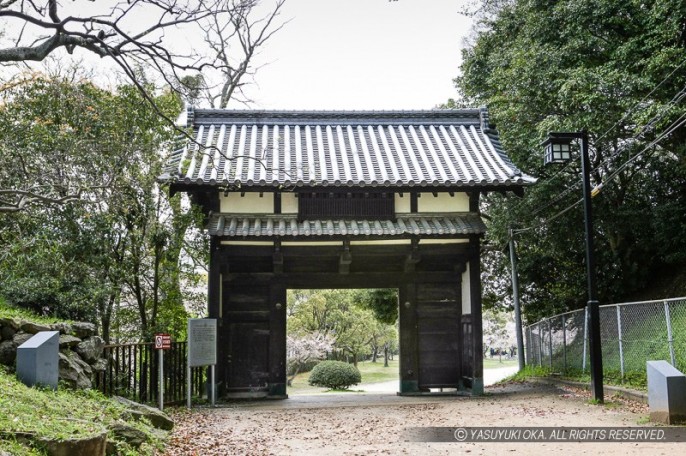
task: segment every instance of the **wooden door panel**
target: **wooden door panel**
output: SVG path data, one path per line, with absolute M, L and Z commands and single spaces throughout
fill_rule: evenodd
M 270 334 L 268 321 L 261 322 L 236 322 L 229 325 L 228 373 L 227 385 L 229 389 L 246 388 L 256 389 L 266 388 L 269 376 L 269 338 Z

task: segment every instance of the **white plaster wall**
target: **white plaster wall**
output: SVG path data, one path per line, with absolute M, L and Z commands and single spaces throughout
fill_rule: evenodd
M 283 192 L 285 193 L 281 193 L 281 214 L 298 214 L 298 200 L 294 193 L 289 193 Z
M 454 193 L 454 196 L 450 196 L 450 194 L 446 192 L 439 192 L 436 197 L 431 193 L 421 193 L 421 197 L 418 198 L 418 213 L 443 212 L 469 212 L 469 196 L 465 193 Z
M 470 270 L 469 263 L 467 263 L 466 268 L 462 276 L 462 282 L 461 286 L 462 296 L 462 314 L 471 314 L 470 275 Z
M 260 197 L 260 193 L 254 192 L 245 193 L 242 197 L 240 192 L 231 192 L 226 196 L 220 193 L 220 211 L 223 213 L 246 213 L 269 214 L 274 213 L 273 193 L 264 193 Z
M 397 193 L 395 193 L 394 200 L 395 208 L 395 213 L 411 213 L 411 198 L 409 193 L 403 193 L 402 197 Z

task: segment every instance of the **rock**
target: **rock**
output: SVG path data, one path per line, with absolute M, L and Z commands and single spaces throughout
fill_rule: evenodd
M 74 347 L 82 343 L 82 340 L 76 337 L 69 335 L 60 335 L 59 338 L 59 343 L 60 349 L 62 349 L 68 347 Z
M 144 443 L 148 441 L 148 436 L 143 432 L 131 426 L 121 422 L 115 422 L 108 426 L 109 431 L 114 435 L 116 440 L 124 442 L 136 449 L 140 447 Z
M 82 339 L 92 336 L 96 334 L 96 327 L 94 324 L 86 322 L 76 322 L 71 325 L 73 334 Z
M 127 408 L 127 411 L 133 419 L 147 418 L 153 426 L 160 429 L 169 430 L 173 430 L 174 422 L 167 415 L 158 409 L 142 404 L 140 404 L 119 396 L 112 397 Z
M 17 331 L 17 330 L 8 325 L 4 326 L 3 325 L 1 329 L 0 330 L 0 340 L 12 340 Z
M 57 439 L 53 440 L 42 438 L 35 439 L 40 446 L 44 447 L 47 453 L 52 456 L 99 456 L 105 454 L 107 439 L 107 432 L 101 433 L 103 434 L 82 438 L 75 438 Z
M 80 389 L 88 389 L 92 387 L 92 383 L 90 379 L 92 372 L 91 367 L 86 363 L 75 353 L 68 350 L 64 350 L 59 352 L 59 378 L 67 383 L 70 387 Z
M 33 334 L 28 334 L 24 332 L 19 332 L 14 335 L 13 340 L 17 347 L 21 345 L 32 337 L 33 337 Z
M 12 340 L 8 340 L 0 342 L 0 364 L 10 366 L 14 366 L 16 358 L 17 346 Z
M 59 322 L 51 325 L 53 331 L 59 331 L 61 335 L 62 334 L 71 334 L 72 332 L 72 328 L 70 324 L 68 323 L 63 322 Z
M 83 341 L 76 346 L 75 351 L 80 355 L 82 359 L 91 364 L 95 362 L 102 356 L 105 343 L 103 339 L 97 336 L 93 336 Z
M 35 334 L 42 331 L 52 331 L 52 325 L 48 324 L 44 324 L 32 322 L 24 322 L 21 326 L 21 330 L 27 333 L 31 334 Z
M 0 326 L 6 327 L 7 326 L 13 329 L 15 332 L 19 330 L 23 323 L 23 321 L 12 317 L 3 317 L 5 318 L 0 318 Z
M 107 359 L 101 358 L 99 359 L 98 359 L 93 363 L 91 365 L 93 372 L 103 372 L 107 369 L 108 363 Z

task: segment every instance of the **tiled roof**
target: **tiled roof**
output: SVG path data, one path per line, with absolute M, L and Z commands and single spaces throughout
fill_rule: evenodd
M 188 109 L 188 124 L 193 127 L 194 142 L 174 153 L 160 179 L 170 183 L 249 186 L 254 187 L 289 186 L 320 187 L 410 187 L 414 186 L 433 187 L 491 186 L 519 187 L 536 181 L 517 169 L 503 152 L 496 133 L 488 128 L 487 110 L 482 109 L 416 111 L 387 111 L 358 112 L 328 111 L 298 112 L 209 110 Z
M 209 222 L 209 234 L 214 236 L 259 238 L 264 237 L 317 236 L 393 236 L 406 237 L 410 235 L 447 235 L 452 236 L 476 234 L 483 234 L 486 228 L 478 214 L 472 213 L 429 214 L 410 214 L 398 216 L 396 220 L 355 220 L 331 219 L 298 221 L 296 216 L 282 215 L 264 215 L 224 214 L 218 213 L 212 215 Z

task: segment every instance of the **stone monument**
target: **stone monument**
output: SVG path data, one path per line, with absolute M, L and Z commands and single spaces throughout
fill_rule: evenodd
M 666 361 L 662 360 L 658 361 L 647 361 L 648 395 L 651 421 L 655 421 L 667 424 L 674 424 L 686 422 L 686 376 Z
M 17 348 L 16 367 L 16 372 L 17 376 L 22 382 L 28 386 L 40 385 L 57 389 L 59 370 L 59 331 L 40 331 Z

